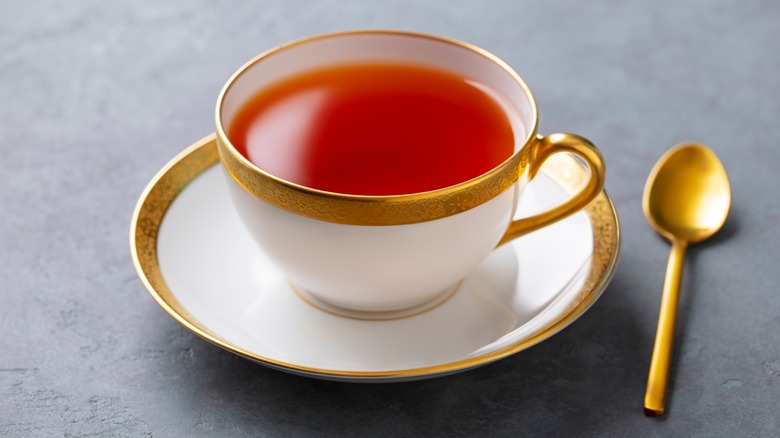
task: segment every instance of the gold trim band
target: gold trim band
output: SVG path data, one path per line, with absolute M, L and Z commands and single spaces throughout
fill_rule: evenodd
M 344 195 L 320 192 L 265 176 L 238 159 L 218 136 L 217 141 L 222 162 L 235 181 L 251 194 L 273 205 L 299 215 L 329 222 L 353 225 L 393 225 L 419 223 L 455 215 L 485 203 L 513 185 L 528 165 L 527 153 L 518 154 L 490 173 L 460 185 L 440 190 L 411 195 L 397 196 L 362 196 Z

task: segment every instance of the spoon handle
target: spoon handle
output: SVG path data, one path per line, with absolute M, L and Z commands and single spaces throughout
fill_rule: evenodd
M 657 329 L 648 378 L 644 402 L 644 413 L 649 416 L 658 416 L 664 413 L 670 363 L 673 347 L 675 323 L 685 254 L 687 247 L 687 242 L 679 240 L 673 240 L 667 268 L 660 309 Z

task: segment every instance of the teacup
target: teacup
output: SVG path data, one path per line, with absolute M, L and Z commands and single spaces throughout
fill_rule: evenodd
M 216 135 L 221 161 L 225 169 L 233 202 L 249 233 L 270 258 L 286 273 L 294 287 L 332 306 L 362 312 L 389 312 L 421 306 L 450 291 L 500 244 L 553 223 L 585 207 L 602 189 L 606 175 L 602 156 L 591 142 L 574 134 L 537 135 L 537 107 L 528 86 L 507 64 L 484 50 L 459 41 L 417 33 L 397 31 L 345 31 L 306 38 L 269 50 L 245 64 L 227 81 L 216 104 Z M 239 108 L 261 90 L 289 76 L 324 67 L 377 60 L 427 66 L 451 72 L 487 86 L 503 100 L 515 130 L 514 153 L 504 162 L 478 177 L 432 191 L 399 195 L 371 196 L 329 192 L 306 187 L 275 176 L 252 163 L 237 150 L 226 133 Z M 549 155 L 563 152 L 578 155 L 590 169 L 590 177 L 578 193 L 558 206 L 537 215 L 512 221 L 524 185 L 533 178 Z

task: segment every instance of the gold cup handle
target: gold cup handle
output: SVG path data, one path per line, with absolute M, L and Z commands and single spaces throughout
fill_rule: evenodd
M 589 179 L 577 194 L 561 204 L 547 211 L 528 217 L 513 221 L 498 245 L 499 246 L 516 238 L 544 227 L 560 220 L 582 209 L 596 197 L 603 189 L 605 178 L 605 168 L 602 156 L 596 147 L 588 140 L 578 135 L 566 133 L 556 133 L 544 137 L 538 136 L 531 148 L 529 178 L 533 179 L 547 158 L 555 154 L 565 152 L 574 154 L 582 158 L 590 169 Z

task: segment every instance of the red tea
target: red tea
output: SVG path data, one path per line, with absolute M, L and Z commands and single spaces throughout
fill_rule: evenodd
M 358 64 L 323 69 L 288 78 L 263 90 L 240 108 L 227 133 L 236 149 L 265 172 L 303 186 L 338 193 L 365 195 L 392 195 L 414 193 L 447 187 L 481 175 L 507 159 L 514 152 L 514 135 L 509 118 L 498 102 L 477 85 L 461 77 L 444 71 L 408 65 L 386 64 Z

